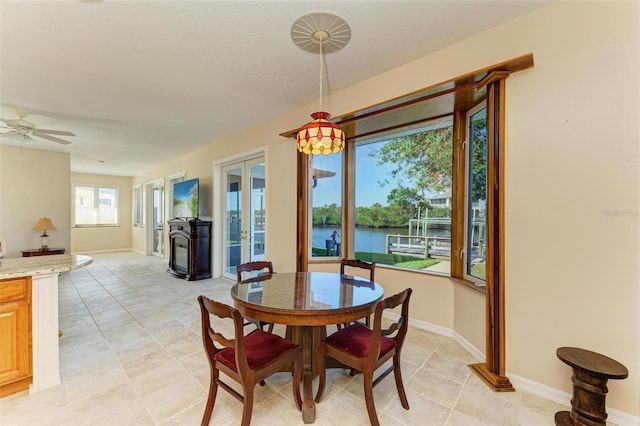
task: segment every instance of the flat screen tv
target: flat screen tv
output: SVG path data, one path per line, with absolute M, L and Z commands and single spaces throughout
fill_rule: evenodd
M 173 193 L 173 216 L 177 218 L 197 218 L 199 213 L 198 209 L 199 191 L 199 178 L 195 178 L 186 181 L 175 183 Z

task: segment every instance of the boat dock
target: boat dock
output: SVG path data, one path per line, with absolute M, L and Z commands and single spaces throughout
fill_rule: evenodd
M 450 228 L 451 224 L 451 218 L 447 217 L 435 217 L 431 218 L 425 217 L 426 218 L 410 219 L 407 234 L 386 234 L 386 253 L 412 256 L 427 259 L 425 258 L 451 259 L 451 236 L 439 236 L 429 235 L 429 229 L 443 229 Z M 470 229 L 471 235 L 471 239 L 475 244 L 475 256 L 484 256 L 484 242 L 483 244 L 485 223 L 483 218 L 476 218 L 475 214 Z
M 404 235 L 396 234 L 397 235 L 388 234 L 386 237 L 386 253 L 407 255 L 422 258 L 431 258 L 450 259 L 451 253 L 451 237 L 421 236 Z

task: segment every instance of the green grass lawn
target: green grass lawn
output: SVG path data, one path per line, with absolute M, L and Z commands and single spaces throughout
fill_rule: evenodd
M 355 252 L 355 258 L 360 260 L 406 268 L 417 269 L 423 269 L 432 266 L 441 262 L 441 259 L 423 259 L 411 256 L 392 254 L 388 254 L 364 252 Z M 314 257 L 320 257 L 327 256 L 327 250 L 322 248 L 314 248 L 312 249 Z
M 471 275 L 480 279 L 485 280 L 486 270 L 486 265 L 485 263 L 481 263 L 479 264 L 473 264 L 471 268 Z

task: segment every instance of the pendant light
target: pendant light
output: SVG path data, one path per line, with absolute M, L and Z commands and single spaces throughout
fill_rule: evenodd
M 339 125 L 329 121 L 330 114 L 324 111 L 322 106 L 323 96 L 324 56 L 325 51 L 329 53 L 342 49 L 350 40 L 351 32 L 349 25 L 340 17 L 325 13 L 314 13 L 298 18 L 291 28 L 291 37 L 295 44 L 302 49 L 319 55 L 320 65 L 319 92 L 319 110 L 311 114 L 313 120 L 300 128 L 297 134 L 297 147 L 300 152 L 313 155 L 338 153 L 344 148 L 345 136 Z

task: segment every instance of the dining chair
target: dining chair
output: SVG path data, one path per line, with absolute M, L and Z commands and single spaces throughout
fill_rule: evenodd
M 340 274 L 343 275 L 345 274 L 346 267 L 364 269 L 369 271 L 369 280 L 374 282 L 375 268 L 375 263 L 369 262 L 364 261 L 356 259 L 346 259 L 342 258 L 340 265 Z M 368 315 L 365 319 L 365 323 L 369 328 L 370 324 L 370 319 Z M 346 326 L 346 324 L 339 324 L 338 329 L 342 328 Z
M 346 259 L 342 258 L 340 266 L 340 274 L 345 274 L 345 268 L 348 267 L 356 268 L 365 269 L 369 271 L 369 280 L 374 282 L 375 267 L 375 263 L 369 262 L 364 261 L 356 259 Z
M 242 426 L 249 426 L 252 415 L 255 385 L 275 373 L 293 364 L 293 396 L 299 411 L 303 407 L 300 392 L 300 383 L 302 376 L 302 349 L 290 341 L 279 336 L 257 329 L 244 337 L 243 319 L 239 311 L 232 307 L 212 300 L 200 294 L 198 301 L 201 309 L 202 337 L 205 350 L 210 366 L 210 382 L 208 396 L 201 426 L 209 425 L 219 386 L 243 403 Z M 234 337 L 230 339 L 212 327 L 211 319 L 212 315 L 222 320 L 230 318 L 234 325 Z M 240 394 L 220 378 L 220 371 L 242 385 L 244 395 Z
M 396 386 L 402 407 L 408 410 L 409 406 L 403 384 L 401 372 L 401 352 L 408 328 L 408 314 L 410 297 L 412 292 L 412 288 L 408 288 L 403 291 L 387 298 L 377 303 L 373 320 L 373 328 L 369 328 L 358 322 L 352 324 L 323 339 L 319 343 L 317 354 L 317 363 L 319 375 L 318 391 L 315 398 L 316 403 L 321 401 L 326 383 L 325 357 L 330 357 L 349 367 L 362 373 L 364 384 L 364 393 L 369 419 L 373 426 L 379 426 L 373 396 L 373 388 L 393 370 Z M 400 317 L 386 328 L 382 329 L 382 315 L 384 310 L 394 308 L 402 304 Z M 373 376 L 376 370 L 392 357 L 392 364 L 374 380 Z
M 258 272 L 258 276 L 262 270 L 262 273 L 266 272 L 269 274 L 273 274 L 273 265 L 271 261 L 251 261 L 253 262 L 248 262 L 237 265 L 236 269 L 237 275 L 237 283 L 248 277 L 243 273 L 249 274 L 253 272 Z M 254 324 L 257 328 L 264 329 L 266 326 L 268 332 L 272 334 L 275 324 L 263 321 L 259 321 L 251 318 L 246 318 L 245 325 Z
M 273 265 L 271 261 L 252 261 L 237 265 L 236 269 L 238 282 L 242 281 L 247 276 L 243 276 L 243 273 L 247 273 L 265 271 L 269 273 L 269 274 L 273 274 Z

